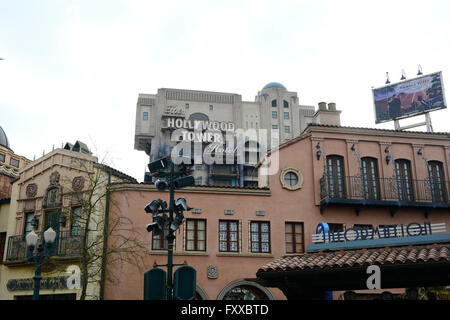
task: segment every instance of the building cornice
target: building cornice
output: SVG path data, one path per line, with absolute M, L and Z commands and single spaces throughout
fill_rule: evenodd
M 230 187 L 208 186 L 191 186 L 178 191 L 178 192 L 189 193 L 223 194 L 248 195 L 253 195 L 268 196 L 272 194 L 269 188 L 250 188 Z M 154 184 L 144 183 L 112 183 L 110 187 L 110 192 L 129 191 L 139 191 L 162 192 L 155 188 Z M 163 192 L 169 192 L 168 190 Z
M 311 132 L 324 132 L 331 133 L 354 134 L 362 135 L 381 136 L 407 138 L 434 139 L 432 140 L 450 140 L 450 133 L 446 132 L 439 132 L 433 133 L 413 131 L 404 131 L 372 128 L 354 127 L 339 126 L 325 125 L 311 124 L 305 129 L 304 133 Z

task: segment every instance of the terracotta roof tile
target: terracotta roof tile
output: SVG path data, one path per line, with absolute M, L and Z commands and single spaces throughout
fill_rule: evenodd
M 328 269 L 331 268 L 352 267 L 375 264 L 383 265 L 384 264 L 408 264 L 428 262 L 446 261 L 450 261 L 450 243 L 445 244 L 418 246 L 408 246 L 393 248 L 377 248 L 362 250 L 351 250 L 343 252 L 309 253 L 285 256 L 275 260 L 261 267 L 258 271 L 266 272 L 282 270 Z

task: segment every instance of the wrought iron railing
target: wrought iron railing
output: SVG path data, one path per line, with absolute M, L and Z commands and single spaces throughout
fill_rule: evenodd
M 59 232 L 55 241 L 55 245 L 52 256 L 55 256 L 63 258 L 79 258 L 81 255 L 83 236 L 81 232 L 65 231 Z M 19 262 L 27 259 L 27 247 L 25 237 L 24 235 L 17 235 L 8 237 L 8 244 L 5 262 Z M 43 232 L 38 233 L 39 239 L 37 245 L 43 240 Z
M 330 199 L 367 200 L 393 201 L 408 202 L 426 202 L 449 203 L 450 194 L 449 193 L 450 181 L 436 180 L 429 179 L 423 180 L 392 178 L 377 178 L 373 179 L 360 176 L 348 176 L 339 178 L 325 175 L 320 180 L 320 192 L 321 200 Z

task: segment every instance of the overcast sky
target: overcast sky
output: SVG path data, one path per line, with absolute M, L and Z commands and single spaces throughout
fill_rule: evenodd
M 442 70 L 445 87 L 449 88 L 450 66 L 450 1 L 392 1 L 318 1 L 243 1 L 224 1 L 74 0 L 1 0 L 0 5 L 0 57 L 4 59 L 0 61 L 0 126 L 5 130 L 13 151 L 30 159 L 37 158 L 66 142 L 84 141 L 102 161 L 142 181 L 147 160 L 144 152 L 134 150 L 134 133 L 136 104 L 139 93 L 156 93 L 160 87 L 240 93 L 245 101 L 253 101 L 258 91 L 269 82 L 280 82 L 290 91 L 297 91 L 301 104 L 317 106 L 320 101 L 335 102 L 341 113 L 341 125 L 394 129 L 393 122 L 375 125 L 371 87 L 384 86 L 386 72 L 389 72 L 391 82 L 399 82 L 403 68 L 408 79 L 415 77 L 419 63 L 426 74 Z M 430 113 L 434 131 L 449 131 L 450 109 Z M 400 123 L 423 122 L 424 118 L 420 116 Z

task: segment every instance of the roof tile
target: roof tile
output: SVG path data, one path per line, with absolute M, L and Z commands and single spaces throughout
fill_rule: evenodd
M 281 270 L 292 270 L 319 269 L 349 267 L 353 267 L 365 265 L 377 264 L 381 265 L 386 264 L 410 264 L 427 262 L 450 261 L 450 256 L 449 252 L 450 244 L 446 244 L 414 246 L 407 246 L 395 248 L 382 248 L 351 250 L 343 252 L 307 253 L 285 256 L 267 264 L 261 267 L 259 271 L 267 272 Z

